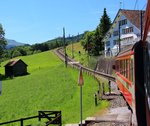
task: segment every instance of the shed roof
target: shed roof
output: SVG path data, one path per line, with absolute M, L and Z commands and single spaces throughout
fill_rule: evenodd
M 21 61 L 22 62 L 27 66 L 27 64 L 23 61 L 20 59 L 13 59 L 15 60 L 10 60 L 5 66 L 5 67 L 8 66 L 14 66 L 16 63 Z

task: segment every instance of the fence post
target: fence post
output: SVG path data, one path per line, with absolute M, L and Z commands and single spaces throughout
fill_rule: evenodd
M 100 93 L 98 89 L 97 94 L 98 99 L 100 99 Z
M 111 93 L 111 83 L 110 79 L 108 83 L 109 89 L 109 96 Z
M 94 96 L 95 100 L 95 106 L 97 106 L 97 96 L 96 92 Z
M 99 99 L 101 99 L 101 85 L 100 81 L 98 81 L 99 87 Z
M 21 120 L 21 126 L 23 126 L 23 119 L 21 117 L 20 122 Z
M 59 126 L 62 126 L 62 119 L 61 110 L 60 112 L 60 120 L 59 118 L 60 123 Z
M 41 121 L 41 115 L 40 111 L 38 111 L 39 117 L 39 121 Z
M 105 94 L 105 88 L 104 83 L 102 83 L 103 93 L 104 96 Z

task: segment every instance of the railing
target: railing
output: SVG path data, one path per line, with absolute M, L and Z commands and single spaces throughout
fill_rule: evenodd
M 86 71 L 90 73 L 91 74 L 95 75 L 99 75 L 109 80 L 114 81 L 115 81 L 115 77 L 111 75 L 101 72 L 96 71 L 89 68 L 85 67 L 80 64 L 71 64 L 73 68 L 78 68 L 78 70 L 81 66 L 84 72 L 85 71 Z M 64 53 L 62 52 L 62 48 L 58 48 L 56 51 L 56 53 L 60 55 L 61 60 L 64 61 Z M 67 57 L 67 62 L 74 62 L 74 60 L 69 57 Z
M 20 122 L 20 126 L 24 126 L 24 121 L 26 120 L 35 119 L 33 118 L 38 118 L 39 121 L 41 121 L 41 119 L 46 118 L 48 120 L 45 125 L 46 126 L 51 125 L 49 124 L 54 124 L 55 125 L 56 124 L 60 126 L 62 125 L 61 115 L 61 111 L 38 111 L 38 115 L 36 116 L 29 117 L 17 119 L 18 120 L 7 121 L 9 122 L 4 122 L 0 123 L 0 125 L 8 124 L 18 122 Z

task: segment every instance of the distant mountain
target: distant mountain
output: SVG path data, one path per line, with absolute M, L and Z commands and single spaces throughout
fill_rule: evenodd
M 24 43 L 18 42 L 14 40 L 8 39 L 6 39 L 7 43 L 6 49 L 7 48 L 8 49 L 13 48 L 17 46 L 22 46 L 26 44 Z

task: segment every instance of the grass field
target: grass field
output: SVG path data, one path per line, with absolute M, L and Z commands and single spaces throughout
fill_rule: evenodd
M 24 62 L 28 64 L 28 71 L 30 74 L 25 76 L 17 77 L 13 79 L 7 79 L 2 82 L 2 94 L 0 97 L 0 122 L 2 122 L 16 119 L 29 116 L 37 115 L 37 111 L 42 110 L 62 110 L 62 116 L 63 124 L 70 123 L 78 123 L 80 119 L 79 104 L 79 97 L 80 89 L 77 84 L 78 76 L 78 70 L 74 70 L 71 68 L 65 68 L 63 63 L 50 51 L 47 52 L 45 52 L 29 56 L 24 57 L 20 57 Z M 84 78 L 83 95 L 83 118 L 91 116 L 108 106 L 108 102 L 102 100 L 97 107 L 95 107 L 94 100 L 94 94 L 98 89 L 98 85 L 96 81 L 91 77 L 83 73 Z M 31 122 L 25 121 L 29 124 L 34 123 L 39 123 L 35 120 L 29 121 Z M 1 67 L 1 73 L 4 73 L 4 69 Z M 2 66 L 3 66 L 7 63 L 3 61 Z
M 67 48 L 67 53 L 71 58 L 74 54 L 74 58 L 77 62 L 78 61 L 85 66 L 87 66 L 92 69 L 94 69 L 98 60 L 99 57 L 91 56 L 88 55 L 87 52 L 86 53 L 82 46 L 80 42 L 76 43 L 73 43 L 73 54 L 72 51 L 72 44 L 68 45 Z M 79 53 L 80 50 L 80 55 Z

